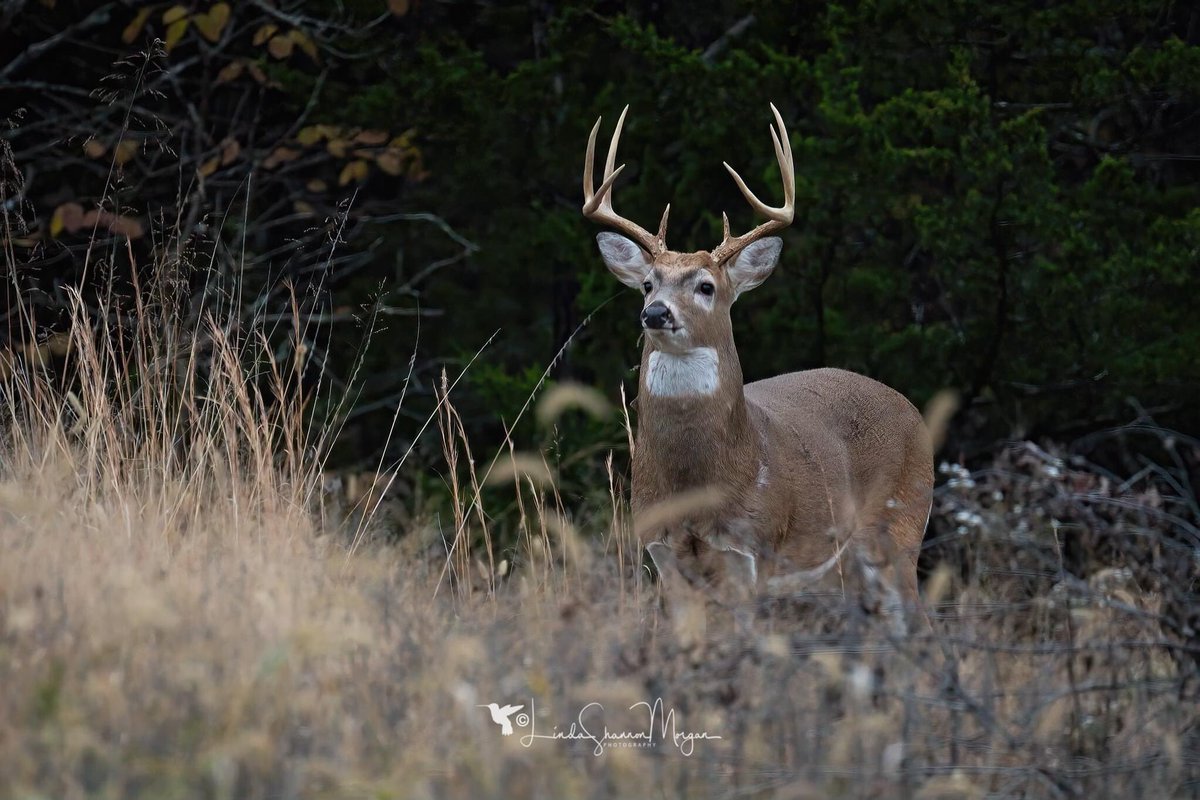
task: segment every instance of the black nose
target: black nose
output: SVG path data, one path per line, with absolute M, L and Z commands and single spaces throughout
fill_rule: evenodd
M 671 324 L 673 317 L 668 307 L 662 301 L 656 301 L 645 308 L 642 313 L 641 316 L 644 327 L 651 329 L 661 329 Z

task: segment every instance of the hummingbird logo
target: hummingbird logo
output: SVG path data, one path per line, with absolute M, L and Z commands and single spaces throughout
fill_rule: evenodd
M 522 705 L 507 705 L 502 707 L 495 703 L 485 704 L 478 707 L 489 708 L 492 721 L 501 726 L 502 735 L 508 736 L 513 734 L 513 727 L 509 717 L 525 707 Z

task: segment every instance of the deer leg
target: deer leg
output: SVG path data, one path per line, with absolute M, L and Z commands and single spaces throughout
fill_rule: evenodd
M 755 602 L 758 592 L 758 567 L 756 557 L 747 550 L 730 547 L 722 551 L 720 555 L 722 566 L 717 598 L 720 603 L 731 610 L 739 634 L 748 635 L 752 633 L 755 614 Z
M 648 544 L 646 548 L 659 574 L 660 595 L 674 634 L 682 647 L 689 650 L 700 648 L 705 640 L 707 629 L 707 618 L 706 599 L 688 578 L 688 572 L 667 542 L 657 541 Z
M 932 631 L 932 626 L 920 597 L 917 575 L 917 562 L 931 506 L 931 491 L 918 480 L 914 479 L 896 488 L 885 507 L 877 511 L 874 521 L 859 539 L 869 548 L 868 560 L 878 567 L 885 567 L 891 585 L 898 594 L 910 619 L 915 622 L 917 630 Z M 864 574 L 867 584 L 871 583 L 871 578 Z
M 906 608 L 907 604 L 902 592 L 898 569 L 894 559 L 885 555 L 884 558 L 874 557 L 864 548 L 857 548 L 856 555 L 864 591 L 863 600 L 886 621 L 893 636 L 904 637 L 908 631 Z

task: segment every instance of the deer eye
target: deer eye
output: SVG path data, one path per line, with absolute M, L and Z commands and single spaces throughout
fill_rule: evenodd
M 645 281 L 642 285 L 643 291 L 647 296 L 652 290 L 652 285 L 650 281 Z
M 706 296 L 712 296 L 715 292 L 715 285 L 711 282 L 705 281 L 699 285 L 698 290 L 701 293 Z

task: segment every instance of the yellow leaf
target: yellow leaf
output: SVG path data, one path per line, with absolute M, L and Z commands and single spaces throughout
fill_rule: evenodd
M 193 20 L 197 29 L 205 38 L 214 43 L 218 41 L 230 18 L 231 9 L 227 2 L 218 2 L 211 7 L 207 13 L 194 15 Z
M 238 59 L 228 64 L 219 71 L 215 83 L 219 84 L 229 82 L 234 80 L 241 75 L 244 68 L 244 63 Z
M 282 60 L 288 58 L 292 54 L 294 46 L 293 40 L 289 36 L 273 36 L 268 43 L 268 50 L 274 58 Z
M 88 158 L 97 159 L 103 156 L 107 151 L 107 147 L 101 142 L 95 138 L 91 138 L 84 144 L 84 151 Z
M 186 6 L 178 4 L 166 10 L 163 15 L 162 20 L 164 24 L 170 25 L 187 17 L 188 10 Z
M 396 16 L 403 16 L 407 14 L 410 9 L 410 0 L 388 0 L 388 7 L 390 12 Z
M 219 157 L 214 156 L 201 164 L 197 170 L 198 174 L 203 177 L 207 177 L 213 174 L 217 169 L 220 163 Z
M 402 152 L 394 148 L 389 148 L 377 157 L 377 164 L 380 169 L 386 173 L 393 176 L 398 176 L 403 172 L 404 164 L 404 156 Z
M 306 187 L 309 191 L 317 193 L 326 191 L 328 187 L 325 181 L 320 179 L 312 179 L 306 183 Z
M 309 36 L 299 29 L 293 29 L 287 34 L 290 40 L 314 61 L 319 61 L 318 52 L 316 46 Z
M 124 43 L 129 44 L 133 42 L 139 35 L 144 27 L 153 9 L 150 7 L 145 7 L 140 10 L 122 32 L 121 38 Z
M 189 21 L 186 17 L 169 24 L 166 33 L 164 46 L 166 51 L 170 52 L 175 45 L 180 41 L 187 29 Z
M 292 206 L 296 212 L 303 214 L 308 214 L 310 215 L 314 213 L 314 209 L 312 205 L 304 201 L 295 201 Z
M 117 165 L 123 165 L 132 159 L 138 153 L 138 143 L 128 139 L 122 139 L 117 145 L 114 152 L 114 159 Z
M 330 154 L 338 158 L 345 158 L 348 152 L 349 142 L 343 139 L 331 139 L 327 144 L 327 149 Z
M 376 130 L 364 130 L 354 136 L 354 141 L 359 144 L 370 146 L 376 146 L 384 144 L 387 140 L 387 132 Z
M 362 181 L 366 179 L 368 172 L 368 166 L 366 161 L 362 160 L 356 160 L 347 163 L 339 175 L 339 185 L 344 186 L 353 181 Z
M 268 23 L 260 27 L 255 33 L 252 43 L 256 46 L 263 44 L 265 42 L 279 30 L 277 25 Z
M 69 202 L 57 207 L 53 213 L 50 224 L 50 233 L 52 237 L 56 237 L 64 231 L 73 233 L 81 228 L 84 223 L 85 215 L 82 207 L 79 203 Z
M 329 126 L 323 125 L 313 125 L 302 128 L 298 133 L 296 137 L 297 141 L 302 145 L 309 146 L 318 142 L 330 134 L 330 130 Z

